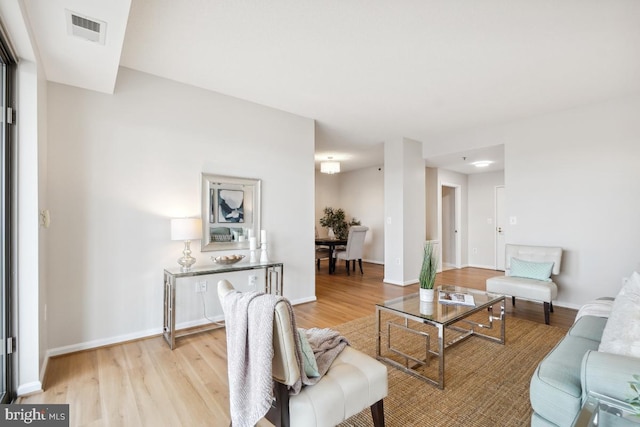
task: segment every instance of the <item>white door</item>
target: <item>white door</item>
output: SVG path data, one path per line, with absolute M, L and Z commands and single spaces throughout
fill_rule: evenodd
M 460 212 L 459 207 L 461 203 L 460 199 L 461 195 L 460 186 L 453 184 L 448 184 L 442 183 L 440 191 L 440 219 L 441 252 L 440 256 L 441 264 L 443 270 L 461 267 L 461 251 Z
M 505 217 L 505 208 L 504 204 L 505 200 L 505 190 L 504 186 L 497 186 L 495 189 L 495 219 L 494 223 L 496 227 L 495 232 L 495 245 L 496 251 L 495 262 L 496 270 L 505 270 L 505 226 L 506 222 Z

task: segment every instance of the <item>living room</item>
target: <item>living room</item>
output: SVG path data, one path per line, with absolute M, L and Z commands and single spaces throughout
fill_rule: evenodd
M 36 1 L 3 1 L 0 14 L 22 60 L 18 67 L 19 140 L 18 203 L 20 251 L 18 255 L 20 347 L 17 377 L 19 395 L 40 390 L 48 357 L 158 334 L 162 323 L 162 271 L 180 255 L 181 243 L 170 241 L 169 218 L 199 215 L 201 201 L 199 184 L 201 172 L 263 179 L 263 226 L 269 232 L 271 257 L 285 261 L 286 296 L 295 304 L 315 300 L 313 226 L 316 218 L 314 152 L 331 131 L 313 115 L 261 105 L 260 98 L 245 100 L 198 87 L 194 82 L 180 82 L 127 66 L 135 62 L 124 49 L 111 93 L 60 83 L 54 72 L 64 75 L 64 67 L 46 70 L 42 59 L 48 52 L 31 44 L 30 34 L 40 8 Z M 639 267 L 640 227 L 638 220 L 640 185 L 640 125 L 637 119 L 640 112 L 638 30 L 628 22 L 638 7 L 627 2 L 612 2 L 604 12 L 594 6 L 578 24 L 590 29 L 589 22 L 604 25 L 596 16 L 605 12 L 612 23 L 606 24 L 608 44 L 583 46 L 601 55 L 601 70 L 585 70 L 591 90 L 585 91 L 578 74 L 556 74 L 574 93 L 551 110 L 533 109 L 530 115 L 491 121 L 469 120 L 464 127 L 431 133 L 422 143 L 422 159 L 488 146 L 504 145 L 507 214 L 519 218 L 507 231 L 509 241 L 534 245 L 558 245 L 565 249 L 557 305 L 576 309 L 585 302 L 604 295 L 615 296 L 623 278 Z M 550 94 L 542 80 L 519 83 L 535 88 L 541 102 Z M 43 208 L 51 212 L 51 227 L 40 228 L 38 214 Z M 516 93 L 521 89 L 512 81 L 490 91 Z M 412 135 L 399 134 L 375 139 L 379 145 Z M 376 175 L 378 164 L 349 174 Z M 144 2 L 133 1 L 132 13 L 146 10 Z M 211 254 L 195 250 L 194 257 L 205 263 Z M 556 75 L 550 62 L 544 64 L 545 76 Z M 463 265 L 474 264 L 467 246 Z M 514 96 L 513 109 L 525 101 Z M 589 33 L 580 25 L 575 34 Z M 571 1 L 572 8 L 587 7 Z

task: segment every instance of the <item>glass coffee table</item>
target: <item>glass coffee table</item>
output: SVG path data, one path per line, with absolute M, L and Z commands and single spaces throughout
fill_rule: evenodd
M 625 402 L 593 392 L 589 392 L 586 397 L 581 410 L 574 421 L 573 427 L 594 427 L 598 426 L 605 427 L 640 427 L 640 415 L 635 407 Z
M 472 336 L 476 336 L 503 344 L 505 340 L 505 296 L 457 286 L 444 285 L 435 289 L 434 301 L 430 303 L 421 302 L 417 293 L 404 296 L 376 304 L 376 358 L 444 390 L 445 350 L 450 347 Z M 473 306 L 454 302 L 458 299 L 462 301 L 464 295 L 473 297 Z M 439 302 L 439 292 L 446 293 L 449 297 Z M 494 317 L 494 306 L 499 306 L 499 315 Z M 431 364 L 431 359 L 437 359 L 437 368 Z M 499 329 L 494 325 L 494 321 L 499 321 Z

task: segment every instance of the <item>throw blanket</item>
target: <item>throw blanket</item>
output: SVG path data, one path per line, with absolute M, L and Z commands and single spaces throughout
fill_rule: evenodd
M 312 328 L 305 331 L 306 336 L 313 351 L 318 368 L 319 376 L 308 378 L 304 373 L 304 368 L 301 369 L 304 378 L 303 385 L 312 385 L 317 383 L 328 370 L 335 359 L 349 342 L 345 337 L 340 335 L 337 331 L 326 328 L 324 329 Z
M 271 406 L 272 394 L 273 324 L 274 309 L 277 302 L 282 300 L 287 301 L 283 297 L 255 292 L 242 293 L 237 291 L 231 291 L 221 302 L 225 314 L 230 403 L 232 423 L 233 427 L 253 426 L 266 414 Z
M 230 291 L 221 302 L 225 314 L 230 406 L 233 427 L 254 426 L 270 409 L 273 398 L 272 360 L 274 355 L 273 346 L 273 325 L 275 304 L 282 301 L 289 306 L 289 312 L 293 331 L 297 330 L 293 310 L 288 300 L 284 297 L 263 293 Z M 310 378 L 306 376 L 302 361 L 303 357 L 298 338 L 294 339 L 297 362 L 301 376 L 290 389 L 290 394 L 298 394 L 303 386 L 316 384 L 328 370 L 335 359 L 348 343 L 347 339 L 331 329 L 313 328 L 305 331 L 316 360 L 320 376 Z

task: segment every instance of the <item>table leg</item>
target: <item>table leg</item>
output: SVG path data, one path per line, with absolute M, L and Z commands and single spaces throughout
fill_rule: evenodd
M 333 273 L 335 270 L 334 252 L 334 247 L 335 246 L 331 245 L 329 247 L 330 252 L 329 265 L 329 274 L 333 274 Z

